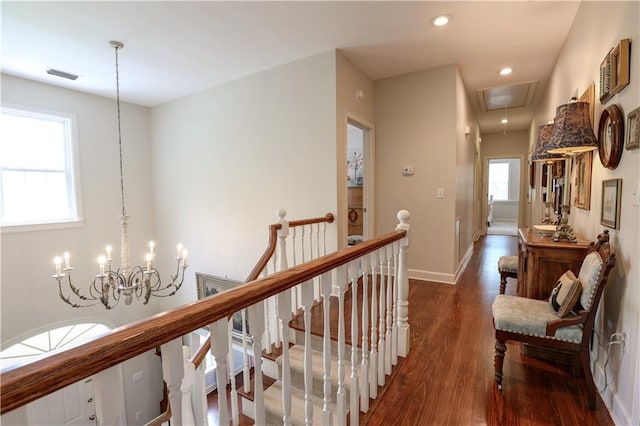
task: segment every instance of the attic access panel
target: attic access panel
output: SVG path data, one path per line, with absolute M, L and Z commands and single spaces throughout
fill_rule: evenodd
M 537 81 L 531 81 L 512 85 L 483 89 L 478 92 L 480 104 L 483 111 L 490 111 L 499 110 L 507 108 L 511 108 L 524 107 L 530 105 L 534 95 Z

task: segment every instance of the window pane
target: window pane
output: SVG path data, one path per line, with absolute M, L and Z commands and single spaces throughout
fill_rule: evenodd
M 3 223 L 36 223 L 52 221 L 74 220 L 69 211 L 69 202 L 67 188 L 68 184 L 66 174 L 62 172 L 29 172 L 5 171 L 1 174 L 3 203 L 2 218 Z
M 493 195 L 493 200 L 508 200 L 509 186 L 509 163 L 489 163 L 489 196 Z
M 37 118 L 3 112 L 0 123 L 0 166 L 8 168 L 35 169 L 45 169 L 64 170 L 67 166 L 67 160 L 66 141 L 68 132 L 69 120 L 62 118 L 57 119 L 40 117 Z

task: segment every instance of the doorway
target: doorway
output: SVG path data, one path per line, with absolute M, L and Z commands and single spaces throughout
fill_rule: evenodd
M 518 226 L 520 211 L 521 159 L 517 157 L 515 158 L 493 158 L 487 160 L 486 177 L 486 189 L 487 211 L 486 218 L 487 234 L 496 235 L 507 235 L 516 236 Z
M 348 117 L 347 122 L 347 168 L 346 172 L 347 180 L 347 210 L 346 215 L 347 245 L 352 246 L 360 243 L 373 235 L 373 218 L 369 207 L 372 202 L 373 164 L 372 127 Z

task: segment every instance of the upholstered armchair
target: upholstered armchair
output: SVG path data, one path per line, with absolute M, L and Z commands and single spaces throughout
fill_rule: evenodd
M 586 384 L 587 406 L 595 410 L 596 390 L 590 366 L 590 343 L 595 316 L 602 292 L 607 281 L 609 273 L 617 260 L 610 250 L 608 231 L 604 231 L 598 238 L 597 242 L 591 244 L 583 262 L 577 278 L 569 272 L 561 277 L 549 300 L 538 300 L 502 294 L 497 295 L 492 308 L 496 339 L 495 348 L 495 379 L 499 390 L 503 389 L 503 363 L 506 351 L 506 341 L 517 341 L 540 347 L 562 351 L 571 355 L 574 373 L 580 367 L 584 373 Z

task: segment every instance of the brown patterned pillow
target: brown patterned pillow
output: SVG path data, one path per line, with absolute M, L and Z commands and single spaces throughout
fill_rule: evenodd
M 569 270 L 559 278 L 553 290 L 549 299 L 552 307 L 559 317 L 564 317 L 569 314 L 576 304 L 580 297 L 582 289 L 582 285 L 572 272 Z

